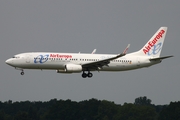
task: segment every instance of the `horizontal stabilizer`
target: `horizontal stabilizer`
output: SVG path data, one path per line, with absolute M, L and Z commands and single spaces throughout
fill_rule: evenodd
M 163 57 L 155 58 L 150 59 L 150 61 L 162 60 L 168 58 L 173 57 L 175 56 L 167 56 Z

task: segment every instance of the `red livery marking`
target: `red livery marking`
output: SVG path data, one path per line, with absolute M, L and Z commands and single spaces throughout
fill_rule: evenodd
M 166 31 L 162 30 L 157 34 L 159 35 L 156 35 L 156 36 L 153 40 L 148 42 L 147 46 L 144 47 L 143 51 L 145 54 L 150 51 L 151 48 L 156 44 L 159 39 L 160 41 L 160 37 L 161 39 L 162 37 L 165 32 Z
M 72 58 L 72 55 L 66 55 L 54 54 L 50 54 L 50 57 L 53 58 L 66 58 L 64 59 Z

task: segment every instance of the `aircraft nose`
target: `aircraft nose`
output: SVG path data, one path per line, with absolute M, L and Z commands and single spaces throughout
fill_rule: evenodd
M 11 59 L 7 59 L 5 62 L 7 63 L 5 64 L 11 65 L 12 64 L 12 60 Z

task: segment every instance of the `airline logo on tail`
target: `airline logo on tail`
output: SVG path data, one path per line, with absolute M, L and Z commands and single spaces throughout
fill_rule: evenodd
M 155 37 L 153 40 L 148 42 L 147 47 L 146 45 L 143 49 L 144 54 L 147 54 L 148 52 L 148 55 L 155 54 L 157 54 L 161 49 L 161 47 L 162 43 L 160 42 L 159 44 L 155 45 L 160 39 L 161 38 L 164 36 L 162 35 L 166 32 L 164 30 L 161 30 Z M 150 54 L 149 52 L 153 47 L 152 53 Z

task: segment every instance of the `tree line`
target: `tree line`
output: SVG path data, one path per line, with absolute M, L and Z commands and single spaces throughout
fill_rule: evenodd
M 45 102 L 39 102 L 41 101 L 33 102 L 28 101 L 18 102 L 12 102 L 11 100 L 4 102 L 0 102 L 0 120 L 180 120 L 180 101 L 178 102 L 172 102 L 168 105 L 155 105 L 151 104 L 151 100 L 144 96 L 145 97 L 140 97 L 135 99 L 134 103 L 124 103 L 123 105 L 117 104 L 113 102 L 105 100 L 98 100 L 94 98 L 91 99 L 78 102 L 73 101 L 69 100 L 61 100 L 53 99 L 49 101 Z

